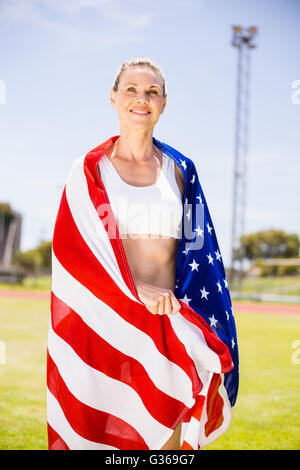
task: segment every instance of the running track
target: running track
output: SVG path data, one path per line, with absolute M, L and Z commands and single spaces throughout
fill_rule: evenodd
M 300 305 L 294 304 L 296 305 L 291 304 L 277 303 L 254 301 L 232 301 L 233 309 L 234 313 L 241 313 L 245 312 L 250 313 L 275 314 L 300 315 Z M 4 298 L 37 299 L 48 300 L 50 303 L 50 293 L 47 291 L 23 290 L 16 290 L 0 289 L 0 298 Z

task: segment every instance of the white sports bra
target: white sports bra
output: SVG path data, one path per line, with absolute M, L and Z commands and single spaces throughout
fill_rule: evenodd
M 182 197 L 175 178 L 175 161 L 163 153 L 163 162 L 160 174 L 157 180 L 154 184 L 145 186 L 134 186 L 126 183 L 120 176 L 109 158 L 105 155 L 100 159 L 99 166 L 102 180 L 105 186 L 108 196 L 118 227 L 119 233 L 121 238 L 127 238 L 127 234 L 144 234 L 150 235 L 150 238 L 160 238 L 156 235 L 163 235 L 168 237 L 181 238 L 182 234 L 182 216 L 183 212 Z

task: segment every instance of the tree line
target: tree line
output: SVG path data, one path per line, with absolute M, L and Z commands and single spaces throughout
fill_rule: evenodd
M 32 275 L 51 274 L 51 261 L 52 241 L 43 241 L 34 249 L 26 251 L 22 251 L 20 250 L 15 253 L 13 261 L 13 265 L 25 271 L 27 275 Z

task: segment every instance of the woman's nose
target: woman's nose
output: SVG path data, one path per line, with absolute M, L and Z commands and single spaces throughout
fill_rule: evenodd
M 137 98 L 137 101 L 142 102 L 146 102 L 150 99 L 149 98 L 146 92 L 140 92 Z

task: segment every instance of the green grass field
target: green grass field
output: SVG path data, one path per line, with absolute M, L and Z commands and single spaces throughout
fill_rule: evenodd
M 299 276 L 265 276 L 267 277 L 249 278 L 244 278 L 242 285 L 242 290 L 244 294 L 270 293 L 274 293 L 283 295 L 296 296 L 298 301 L 300 297 L 300 280 Z M 237 285 L 236 281 L 229 286 L 231 291 L 236 289 Z
M 300 364 L 292 363 L 292 342 L 300 337 L 300 316 L 267 315 L 248 313 L 239 314 L 235 311 L 239 342 L 240 356 L 240 390 L 229 430 L 205 449 L 300 449 Z M 48 323 L 49 319 L 49 303 L 44 300 L 1 298 L 0 303 L 0 341 L 4 341 L 6 363 L 0 365 L 0 449 L 47 449 L 46 418 L 45 367 Z
M 267 276 L 269 277 L 249 278 L 245 278 L 242 285 L 244 294 L 253 294 L 262 292 L 283 294 L 286 295 L 295 295 L 299 300 L 300 294 L 300 280 L 299 276 Z M 29 289 L 34 290 L 49 290 L 51 287 L 51 275 L 34 277 L 29 276 L 24 279 L 22 284 L 4 284 L 0 283 L 0 288 L 6 289 L 17 290 Z M 230 290 L 235 290 L 237 286 L 236 282 L 230 285 Z
M 0 281 L 0 289 L 11 290 L 45 290 L 49 291 L 50 288 L 51 290 L 51 275 L 45 275 L 43 276 L 36 276 L 38 277 L 29 276 L 24 278 L 22 283 L 21 284 L 17 284 L 1 283 Z

